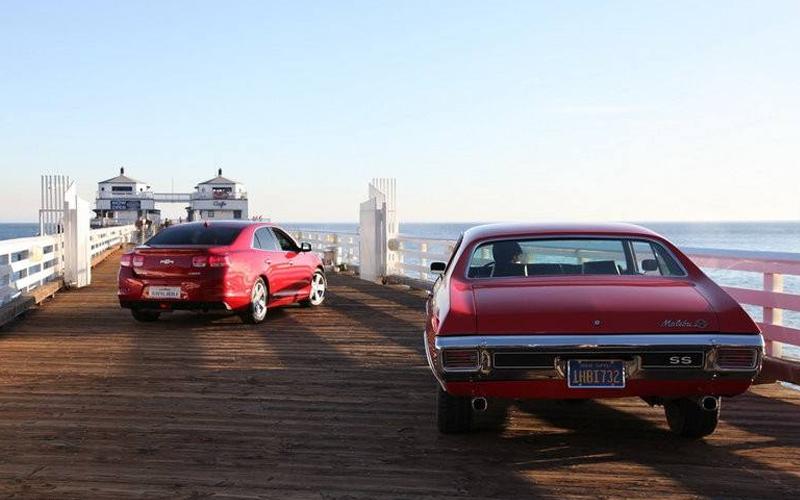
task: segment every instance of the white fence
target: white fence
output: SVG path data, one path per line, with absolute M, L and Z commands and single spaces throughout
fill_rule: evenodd
M 62 278 L 64 271 L 64 233 L 52 235 L 14 239 L 0 241 L 0 305 L 6 304 L 24 293 L 29 292 L 44 284 Z M 90 249 L 90 258 L 93 259 L 112 247 L 131 241 L 137 230 L 133 225 L 97 229 L 89 231 Z
M 684 250 L 695 263 L 706 270 L 714 278 L 720 281 L 726 276 L 716 276 L 720 271 L 729 276 L 740 276 L 736 284 L 728 285 L 723 282 L 723 287 L 732 297 L 745 306 L 759 325 L 768 343 L 767 349 L 774 357 L 796 357 L 797 349 L 800 344 L 800 277 L 800 254 L 771 252 L 688 248 Z M 791 287 L 784 288 L 785 277 L 793 282 Z M 791 353 L 785 352 L 784 343 L 794 347 Z M 785 325 L 784 319 L 789 319 L 792 325 Z M 783 318 L 786 311 L 789 318 Z
M 0 305 L 7 303 L 20 295 L 61 276 L 63 269 L 62 249 L 63 245 L 63 235 L 56 235 L 22 238 L 0 241 Z
M 342 265 L 355 266 L 359 265 L 359 238 L 357 233 L 341 232 L 333 232 L 302 230 L 289 231 L 296 240 L 310 243 L 313 250 L 330 261 L 326 263 L 338 266 Z
M 91 230 L 89 235 L 91 258 L 93 259 L 108 249 L 118 246 L 122 244 L 134 242 L 133 239 L 138 232 L 134 225 L 127 225 L 125 226 L 108 227 Z
M 800 351 L 800 254 L 716 249 L 685 248 L 683 252 L 721 284 L 723 288 L 745 307 L 761 328 L 767 342 L 768 351 L 775 357 L 796 357 Z M 431 282 L 436 278 L 429 271 L 430 262 L 447 261 L 453 251 L 455 240 L 400 236 L 389 241 L 389 248 L 397 253 L 397 262 L 388 265 L 387 274 Z M 298 240 L 310 242 L 316 252 L 335 251 L 338 264 L 358 264 L 358 235 L 353 233 L 343 233 L 297 230 L 292 233 Z M 792 281 L 791 286 L 785 287 L 785 277 Z M 788 350 L 784 349 L 785 344 L 793 347 Z

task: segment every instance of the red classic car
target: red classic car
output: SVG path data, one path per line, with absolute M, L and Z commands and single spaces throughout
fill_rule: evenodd
M 134 318 L 140 321 L 156 321 L 161 313 L 175 310 L 228 311 L 238 313 L 245 322 L 258 323 L 264 320 L 268 308 L 298 302 L 303 305 L 314 306 L 321 304 L 325 298 L 326 280 L 320 258 L 312 252 L 309 243 L 297 244 L 289 234 L 280 228 L 269 224 L 241 221 L 186 223 L 165 228 L 141 246 L 121 257 L 118 284 L 118 295 L 121 307 L 130 308 Z
M 444 433 L 467 432 L 479 421 L 500 424 L 505 420 L 505 404 L 512 399 L 586 399 L 638 397 L 653 405 L 664 405 L 668 426 L 679 435 L 698 438 L 712 433 L 718 423 L 721 396 L 735 396 L 747 390 L 760 369 L 764 343 L 757 326 L 738 304 L 665 238 L 642 227 L 624 224 L 602 225 L 546 225 L 494 224 L 468 229 L 461 237 L 448 263 L 432 262 L 430 271 L 440 274 L 427 303 L 425 345 L 429 365 L 439 384 L 437 412 L 439 430 Z

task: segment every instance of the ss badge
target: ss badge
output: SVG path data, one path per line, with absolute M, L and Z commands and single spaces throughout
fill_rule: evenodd
M 690 365 L 693 363 L 692 356 L 688 355 L 681 356 L 677 355 L 669 356 L 669 365 Z

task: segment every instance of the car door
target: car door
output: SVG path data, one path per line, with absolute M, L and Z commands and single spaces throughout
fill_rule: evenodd
M 292 280 L 291 273 L 291 269 L 285 257 L 285 253 L 280 247 L 278 242 L 269 227 L 265 226 L 257 229 L 254 234 L 253 248 L 259 253 L 259 266 L 266 275 L 269 282 L 269 292 L 271 299 L 276 300 L 284 299 L 288 295 L 294 294 L 290 291 Z
M 311 276 L 299 247 L 293 239 L 284 231 L 276 227 L 272 227 L 271 229 L 283 254 L 287 268 L 286 274 L 287 278 L 290 282 L 286 289 L 287 294 L 296 295 L 305 292 L 310 285 Z

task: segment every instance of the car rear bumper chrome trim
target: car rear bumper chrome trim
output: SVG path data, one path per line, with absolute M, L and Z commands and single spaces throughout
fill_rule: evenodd
M 567 360 L 585 357 L 589 359 L 607 358 L 624 360 L 626 377 L 633 379 L 658 380 L 679 380 L 752 379 L 759 372 L 764 350 L 764 339 L 758 334 L 691 333 L 687 334 L 538 335 L 501 335 L 425 336 L 426 354 L 433 373 L 442 386 L 451 381 L 475 381 L 564 379 Z M 717 353 L 723 348 L 742 348 L 755 350 L 752 366 L 720 367 L 717 363 Z M 444 367 L 443 354 L 449 349 L 468 350 L 475 349 L 475 366 Z M 667 355 L 686 356 L 687 365 L 669 365 Z M 505 355 L 503 364 L 498 362 L 498 354 Z M 661 360 L 661 365 L 653 366 L 653 359 Z M 525 363 L 514 363 L 524 359 Z
M 729 347 L 751 347 L 764 349 L 764 342 L 762 336 L 757 334 L 736 334 L 705 333 L 701 334 L 637 334 L 585 335 L 498 335 L 440 336 L 436 337 L 435 344 L 436 349 L 461 348 L 518 349 L 522 350 L 543 349 L 600 349 L 670 347 L 724 346 Z

